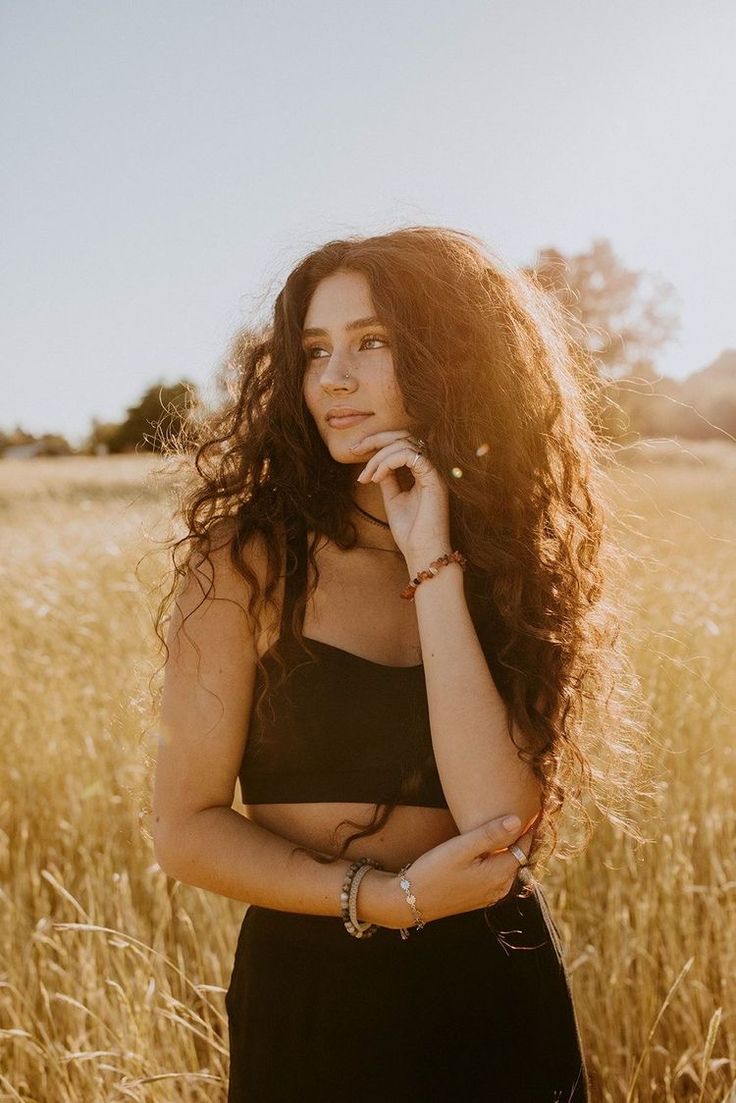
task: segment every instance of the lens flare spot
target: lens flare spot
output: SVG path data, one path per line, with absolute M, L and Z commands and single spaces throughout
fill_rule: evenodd
M 459 467 L 453 467 L 451 470 L 452 478 L 459 479 L 463 477 L 463 470 Z
M 490 450 L 490 445 L 484 441 L 476 450 L 476 456 L 481 457 L 487 454 Z

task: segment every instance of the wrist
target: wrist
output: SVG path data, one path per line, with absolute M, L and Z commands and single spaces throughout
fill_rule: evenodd
M 413 925 L 414 921 L 399 884 L 399 877 L 390 871 L 372 870 L 363 879 L 360 888 L 358 907 L 360 919 L 371 922 L 390 929 L 398 929 Z
M 454 550 L 450 553 L 444 553 L 433 560 L 428 561 L 425 567 L 417 568 L 415 573 L 401 593 L 401 597 L 413 600 L 419 594 L 430 592 L 436 592 L 437 587 L 449 594 L 464 593 L 463 574 L 466 568 L 467 561 L 459 550 Z M 432 582 L 432 586 L 428 588 L 421 583 Z M 418 600 L 420 605 L 424 599 L 420 596 Z M 461 568 L 453 572 L 452 566 Z
M 448 534 L 447 538 L 440 536 L 407 550 L 404 557 L 409 574 L 413 578 L 419 570 L 427 568 L 429 564 L 444 554 L 452 552 L 453 548 Z

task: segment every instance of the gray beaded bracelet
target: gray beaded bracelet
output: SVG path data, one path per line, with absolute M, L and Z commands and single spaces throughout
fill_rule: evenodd
M 399 871 L 399 884 L 405 895 L 408 904 L 416 921 L 414 930 L 420 931 L 425 925 L 425 921 L 422 916 L 416 905 L 416 898 L 411 889 L 411 884 L 406 874 L 412 863 L 410 862 Z M 400 933 L 403 940 L 408 939 L 411 928 L 401 928 Z
M 348 908 L 350 920 L 357 933 L 355 937 L 370 937 L 378 927 L 370 922 L 362 922 L 358 919 L 357 912 L 357 904 L 358 890 L 362 879 L 372 868 L 376 868 L 376 863 L 371 861 L 366 861 L 356 873 L 353 878 L 349 893 L 349 901 Z
M 357 919 L 357 891 L 360 881 L 370 868 L 378 868 L 378 863 L 368 858 L 360 858 L 351 863 L 346 873 L 341 892 L 341 915 L 346 929 L 350 935 L 357 938 L 370 937 L 378 926 L 370 923 L 362 924 Z

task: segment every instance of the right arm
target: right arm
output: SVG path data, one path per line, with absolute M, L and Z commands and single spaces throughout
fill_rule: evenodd
M 277 909 L 323 915 L 339 915 L 340 890 L 348 862 L 322 864 L 294 847 L 289 841 L 257 825 L 232 808 L 254 694 L 257 655 L 253 627 L 247 614 L 248 584 L 231 565 L 227 544 L 210 551 L 210 561 L 191 568 L 175 601 L 168 632 L 153 799 L 153 837 L 155 857 L 162 869 L 175 879 L 231 898 Z M 263 568 L 256 545 L 250 548 L 250 564 L 259 576 Z
M 191 569 L 175 601 L 168 633 L 153 802 L 153 836 L 155 857 L 162 869 L 173 878 L 234 899 L 279 910 L 317 915 L 340 916 L 340 890 L 349 861 L 321 863 L 286 839 L 257 825 L 232 808 L 254 695 L 257 655 L 254 628 L 247 614 L 248 586 L 230 562 L 228 543 L 210 551 L 210 561 Z M 493 895 L 504 896 L 516 871 L 516 860 L 506 853 L 479 862 L 477 855 L 489 850 L 489 842 L 500 848 L 514 840 L 515 833 L 503 832 L 498 820 L 450 840 L 413 863 L 416 897 L 428 919 L 486 904 Z M 411 916 L 394 873 L 372 870 L 363 880 L 360 891 L 360 919 L 395 928 L 411 924 Z M 266 564 L 256 542 L 245 550 L 260 580 Z

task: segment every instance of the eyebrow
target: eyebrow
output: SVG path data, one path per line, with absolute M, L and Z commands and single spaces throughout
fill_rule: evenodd
M 354 320 L 350 322 L 345 326 L 345 330 L 348 332 L 378 325 L 386 328 L 384 323 L 376 316 L 371 316 Z M 309 327 L 302 330 L 302 337 L 324 336 L 328 336 L 328 331 L 320 328 Z

